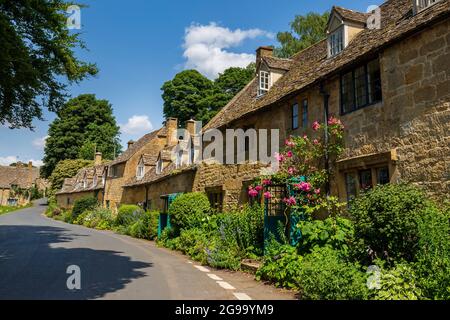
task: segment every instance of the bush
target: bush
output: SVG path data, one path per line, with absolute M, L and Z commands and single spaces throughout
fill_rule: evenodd
M 301 221 L 298 225 L 301 231 L 302 237 L 299 245 L 300 253 L 305 254 L 313 252 L 316 248 L 327 247 L 340 251 L 344 254 L 348 253 L 349 247 L 354 240 L 354 230 L 353 223 L 351 220 L 340 217 L 330 217 L 323 221 L 319 220 L 307 221 Z
M 203 193 L 188 193 L 179 196 L 174 200 L 169 209 L 169 213 L 171 217 L 171 223 L 176 233 L 181 232 L 181 230 L 199 227 L 207 216 L 211 214 L 211 207 L 207 196 Z
M 339 255 L 337 251 L 327 247 L 314 250 L 311 254 L 304 257 L 299 268 L 299 271 L 295 279 L 296 283 L 300 289 L 301 293 L 303 299 L 318 300 L 363 300 L 367 298 L 368 294 L 368 290 L 366 282 L 367 275 L 361 271 L 359 265 L 346 262 Z
M 158 229 L 158 224 L 159 212 L 145 212 L 140 219 L 130 226 L 129 229 L 128 234 L 136 238 L 151 240 L 155 239 L 157 237 Z
M 373 294 L 373 299 L 378 300 L 417 300 L 422 297 L 422 293 L 420 289 L 417 285 L 417 277 L 412 267 L 407 264 L 399 264 L 390 270 L 383 270 L 379 276 L 379 288 Z
M 119 209 L 118 214 L 115 221 L 115 225 L 118 226 L 123 226 L 127 227 L 135 223 L 140 219 L 141 219 L 144 214 L 144 212 L 139 206 L 133 205 L 122 205 Z
M 77 219 L 79 215 L 87 211 L 91 211 L 91 210 L 95 209 L 98 204 L 98 202 L 96 198 L 92 196 L 88 196 L 77 200 L 74 203 L 74 205 L 72 211 L 72 219 L 75 220 Z
M 425 296 L 431 299 L 439 299 L 450 300 L 450 233 L 449 216 L 445 213 L 433 209 L 429 209 L 424 216 L 421 217 L 418 222 L 419 238 L 417 258 L 415 269 L 418 276 L 418 282 L 424 292 Z
M 299 289 L 296 279 L 299 274 L 303 257 L 299 255 L 296 248 L 289 245 L 282 245 L 274 240 L 272 240 L 267 247 L 263 264 L 257 272 L 256 277 L 259 280 L 266 280 L 271 282 L 278 286 L 293 289 Z
M 352 202 L 350 211 L 355 223 L 355 237 L 361 240 L 363 245 L 370 254 L 372 259 L 379 258 L 385 259 L 391 263 L 400 260 L 413 261 L 418 249 L 419 230 L 417 220 L 423 216 L 427 210 L 433 207 L 424 194 L 414 187 L 406 185 L 386 185 L 376 187 L 371 191 L 359 197 Z

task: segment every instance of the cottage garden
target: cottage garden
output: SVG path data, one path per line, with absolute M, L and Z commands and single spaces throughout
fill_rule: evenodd
M 162 231 L 157 241 L 159 245 L 182 252 L 197 261 L 212 267 L 239 270 L 244 259 L 258 260 L 261 265 L 256 274 L 257 279 L 298 291 L 300 299 L 353 300 L 385 300 L 450 299 L 450 212 L 448 203 L 434 203 L 418 188 L 405 184 L 378 186 L 361 194 L 347 204 L 339 202 L 337 198 L 328 196 L 330 179 L 336 160 L 343 151 L 343 126 L 338 119 L 330 118 L 327 123 L 314 122 L 314 136 L 292 137 L 285 142 L 285 151 L 277 155 L 281 170 L 275 175 L 258 178 L 248 190 L 251 204 L 227 213 L 213 212 L 206 194 L 200 193 L 183 194 L 176 198 L 169 208 L 171 226 Z M 51 204 L 47 216 L 92 228 L 111 230 L 139 238 L 154 240 L 158 235 L 158 212 L 143 212 L 138 206 L 122 205 L 116 217 L 109 210 L 99 207 L 94 197 L 77 200 L 72 211 L 63 211 Z M 280 208 L 282 216 L 274 230 L 268 234 L 265 219 L 270 214 L 268 207 Z M 274 193 L 281 188 L 284 193 Z

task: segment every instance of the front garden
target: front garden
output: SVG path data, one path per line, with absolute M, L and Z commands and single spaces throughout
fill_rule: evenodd
M 301 299 L 326 300 L 450 300 L 450 212 L 448 204 L 432 202 L 420 189 L 407 184 L 381 185 L 365 190 L 349 203 L 341 203 L 337 198 L 329 196 L 328 190 L 335 161 L 343 150 L 342 140 L 343 127 L 339 120 L 331 118 L 326 125 L 314 122 L 315 137 L 292 137 L 287 140 L 284 152 L 277 155 L 280 166 L 278 174 L 257 178 L 248 191 L 252 204 L 226 213 L 214 212 L 205 193 L 191 193 L 179 195 L 169 206 L 170 226 L 162 230 L 158 226 L 158 212 L 145 212 L 136 206 L 123 205 L 115 218 L 109 210 L 98 207 L 95 198 L 86 198 L 77 201 L 72 211 L 63 211 L 53 206 L 49 206 L 48 216 L 68 222 L 104 230 L 108 229 L 135 237 L 152 240 L 156 238 L 159 245 L 182 252 L 200 263 L 216 268 L 239 270 L 246 259 L 259 261 L 260 267 L 255 274 L 258 280 L 270 282 L 277 286 L 297 291 Z

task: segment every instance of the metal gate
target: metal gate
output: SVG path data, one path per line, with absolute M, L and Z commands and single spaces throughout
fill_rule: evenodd
M 160 237 L 163 231 L 167 228 L 171 228 L 169 209 L 174 200 L 182 193 L 175 193 L 177 194 L 173 194 L 161 196 L 161 200 L 162 198 L 164 202 L 164 208 L 162 214 L 161 212 L 159 216 L 158 227 L 158 238 Z

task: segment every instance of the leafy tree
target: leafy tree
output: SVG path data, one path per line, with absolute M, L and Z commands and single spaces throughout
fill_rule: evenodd
M 51 188 L 49 192 L 51 196 L 52 195 L 62 188 L 64 180 L 71 177 L 75 176 L 80 169 L 87 167 L 93 164 L 93 161 L 85 160 L 78 159 L 76 160 L 64 160 L 59 162 L 53 172 L 49 178 L 49 182 L 51 183 Z
M 88 94 L 69 100 L 61 110 L 57 113 L 57 117 L 50 126 L 49 131 L 49 136 L 46 142 L 45 150 L 44 165 L 41 172 L 44 177 L 49 177 L 56 166 L 61 160 L 82 158 L 88 160 L 93 160 L 95 151 L 102 152 L 105 159 L 113 159 L 115 154 L 118 154 L 121 150 L 121 146 L 119 142 L 119 128 L 116 123 L 111 106 L 107 100 L 97 100 L 95 95 Z
M 232 67 L 226 70 L 214 81 L 208 79 L 195 70 L 187 70 L 177 74 L 173 80 L 166 82 L 163 86 L 164 114 L 166 118 L 172 117 L 177 118 L 182 123 L 192 118 L 206 123 L 213 117 L 240 91 L 244 88 L 255 75 L 255 64 L 251 64 L 245 68 Z
M 277 33 L 277 39 L 281 46 L 275 49 L 275 55 L 284 58 L 289 58 L 298 52 L 316 43 L 326 37 L 326 26 L 329 16 L 329 11 L 321 14 L 311 12 L 304 16 L 298 14 L 290 24 L 291 31 L 281 32 Z
M 98 71 L 95 65 L 78 60 L 74 52 L 76 48 L 85 48 L 84 44 L 79 38 L 79 33 L 70 32 L 66 26 L 67 16 L 65 11 L 70 3 L 63 0 L 36 0 L 32 1 L 0 0 L 0 37 L 1 41 L 0 60 L 0 124 L 6 124 L 13 128 L 32 128 L 32 121 L 37 118 L 42 120 L 42 109 L 46 108 L 53 112 L 58 112 L 64 103 L 67 85 L 79 82 L 88 76 L 95 75 Z

